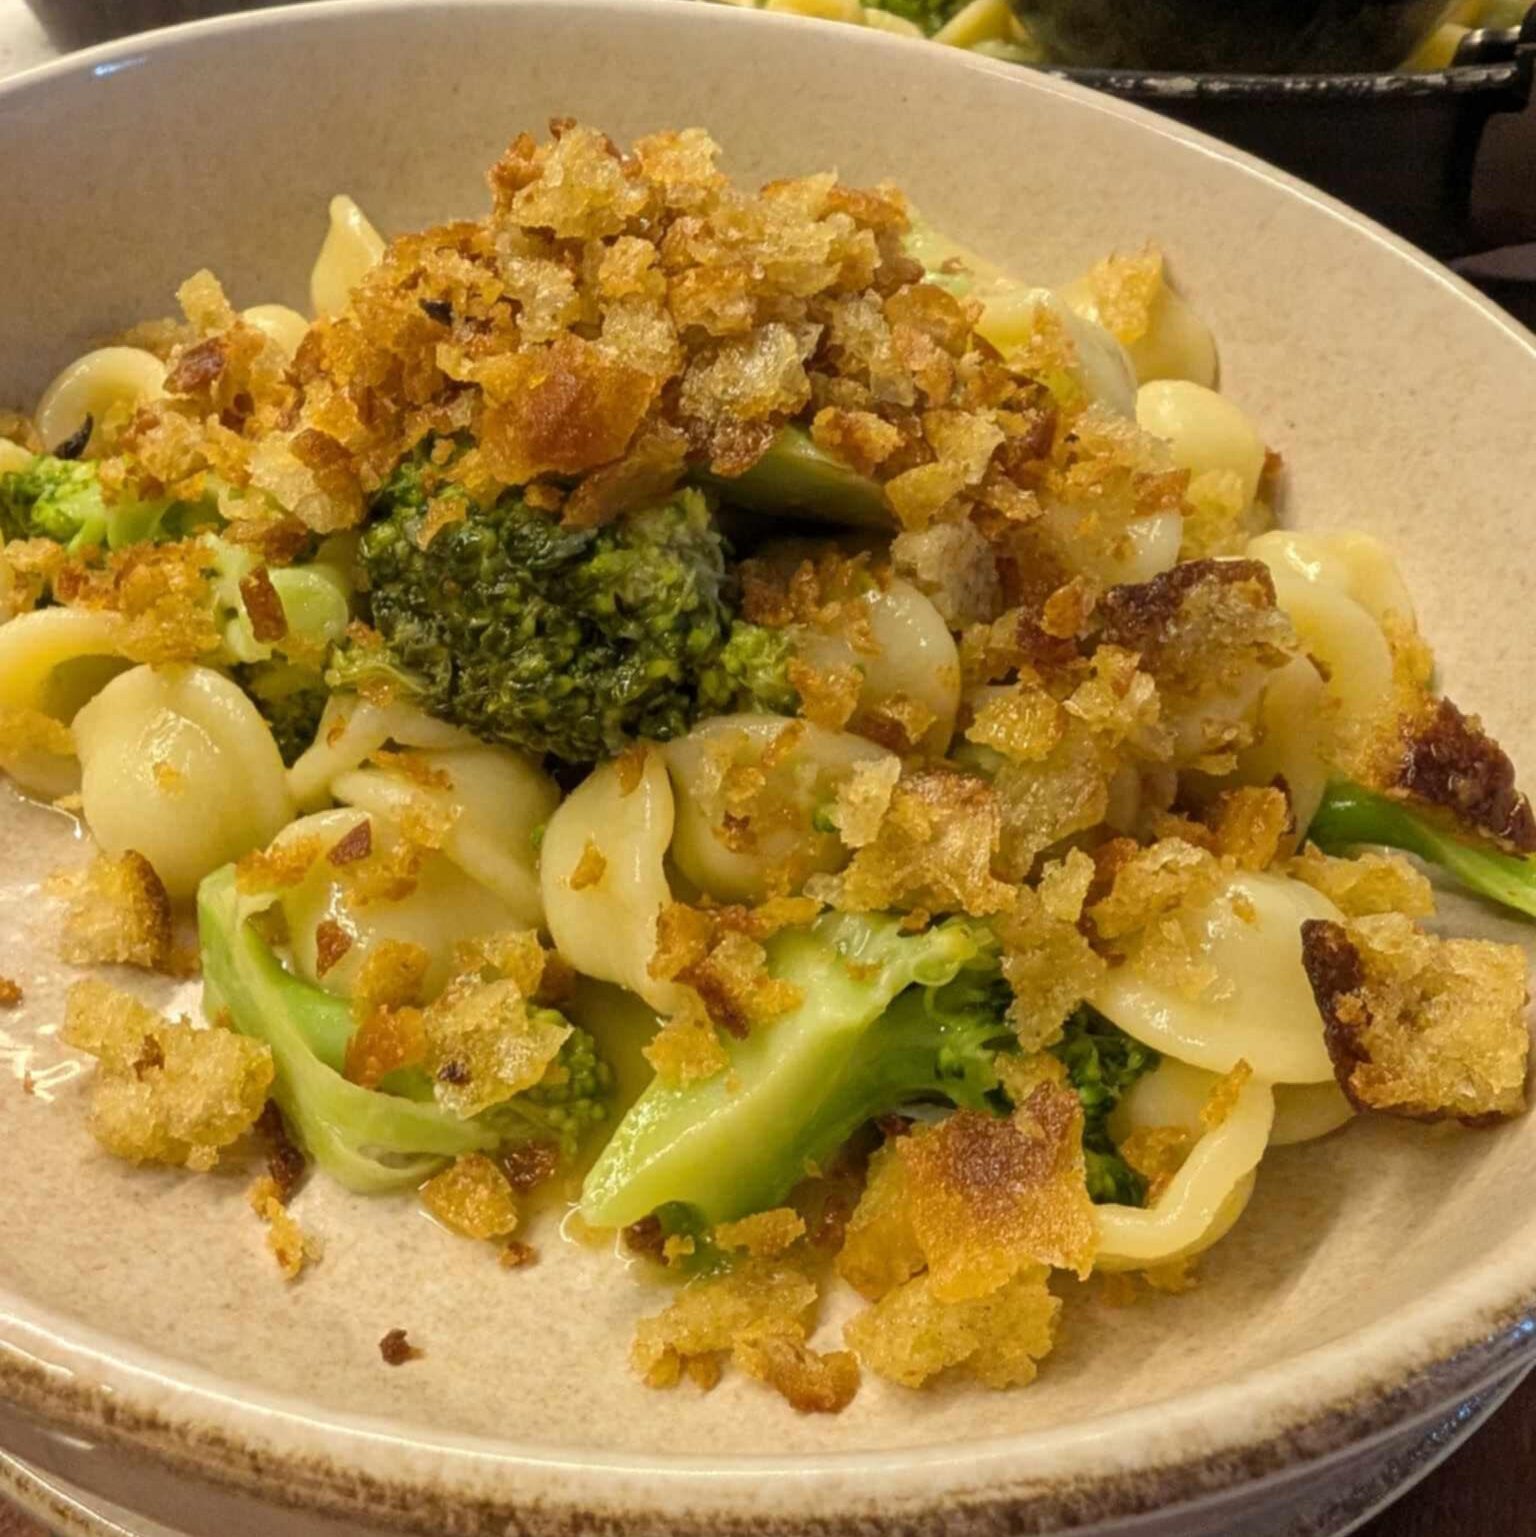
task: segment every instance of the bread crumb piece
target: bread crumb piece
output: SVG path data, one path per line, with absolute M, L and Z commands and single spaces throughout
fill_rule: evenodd
M 316 1241 L 306 1236 L 297 1222 L 286 1209 L 285 1200 L 278 1182 L 270 1175 L 264 1175 L 253 1184 L 248 1197 L 251 1208 L 267 1225 L 267 1246 L 274 1255 L 284 1280 L 295 1281 L 307 1265 L 319 1259 L 319 1247 Z
M 0 1007 L 7 1008 L 15 1008 L 22 1003 L 24 996 L 23 990 L 19 984 L 11 978 L 0 975 Z
M 399 1366 L 421 1358 L 425 1353 L 422 1349 L 410 1343 L 406 1331 L 400 1328 L 392 1328 L 379 1340 L 379 1349 L 383 1361 L 389 1366 Z

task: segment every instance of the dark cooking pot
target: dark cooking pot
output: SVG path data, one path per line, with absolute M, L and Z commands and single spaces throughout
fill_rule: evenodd
M 1017 14 L 1053 60 L 1073 67 L 1270 73 L 1375 71 L 1391 69 L 1405 60 L 1449 11 L 1451 0 L 1013 0 Z
M 1309 181 L 1372 216 L 1435 255 L 1448 259 L 1472 249 L 1468 228 L 1473 166 L 1485 127 L 1493 114 L 1524 109 L 1530 101 L 1536 48 L 1535 7 L 1520 30 L 1472 32 L 1464 40 L 1451 67 L 1440 72 L 1289 75 L 1172 73 L 1141 70 L 1051 68 L 1054 72 L 1139 103 L 1226 140 Z

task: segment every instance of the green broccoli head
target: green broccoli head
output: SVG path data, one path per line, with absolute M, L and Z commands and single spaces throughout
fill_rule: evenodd
M 744 696 L 769 709 L 789 702 L 787 640 L 734 618 L 724 542 L 701 493 L 685 490 L 666 504 L 629 513 L 601 529 L 568 529 L 510 493 L 483 508 L 417 458 L 401 467 L 379 495 L 359 552 L 373 624 L 384 648 L 340 648 L 328 675 L 334 688 L 381 678 L 413 695 L 425 709 L 490 741 L 584 763 L 621 751 L 635 737 L 664 739 L 684 733 L 697 718 L 732 708 Z M 442 497 L 462 501 L 463 517 L 440 527 L 423 549 L 421 540 L 429 503 Z
M 27 468 L 0 474 L 0 540 L 43 538 L 65 545 L 73 552 L 104 544 L 114 549 L 163 537 L 178 538 L 215 519 L 211 503 L 123 498 L 109 504 L 104 497 L 96 462 L 37 455 Z
M 801 1003 L 763 1029 L 724 1044 L 730 1060 L 726 1072 L 682 1087 L 654 1080 L 626 1115 L 589 1173 L 583 1192 L 582 1213 L 593 1226 L 626 1227 L 654 1213 L 707 1225 L 778 1205 L 809 1172 L 824 1165 L 863 1124 L 886 1115 L 964 1109 L 1004 1114 L 1012 1108 L 996 1070 L 999 1054 L 1019 1049 L 1008 1017 L 1012 995 L 1000 972 L 996 939 L 984 924 L 952 918 L 920 934 L 904 933 L 895 915 L 840 915 L 825 917 L 808 929 L 783 931 L 768 942 L 770 971 L 799 988 Z M 1083 1102 L 1089 1193 L 1096 1202 L 1143 1203 L 1145 1186 L 1120 1158 L 1106 1128 L 1107 1116 L 1129 1086 L 1159 1059 L 1101 1017 L 1082 1010 L 1055 1050 Z
M 208 875 L 198 890 L 197 909 L 205 1013 L 270 1046 L 274 1065 L 273 1096 L 304 1149 L 320 1167 L 350 1189 L 368 1194 L 416 1186 L 450 1158 L 474 1151 L 489 1152 L 532 1141 L 553 1143 L 568 1157 L 586 1130 L 605 1117 L 612 1076 L 588 1034 L 573 1029 L 545 1083 L 472 1117 L 462 1118 L 433 1100 L 432 1085 L 420 1068 L 400 1070 L 377 1089 L 366 1089 L 342 1076 L 346 1053 L 355 1023 L 349 1003 L 287 970 L 251 920 L 262 903 L 241 898 L 232 865 Z
M 1146 1181 L 1124 1161 L 1107 1128 L 1108 1118 L 1127 1090 L 1141 1077 L 1160 1065 L 1160 1054 L 1138 1042 L 1088 1006 L 1082 1006 L 1069 1019 L 1062 1040 L 1051 1049 L 1067 1070 L 1068 1078 L 1084 1106 L 1084 1145 L 1089 1195 L 1094 1202 L 1139 1206 L 1145 1203 Z
M 574 1026 L 542 1082 L 485 1113 L 486 1122 L 494 1127 L 506 1142 L 542 1141 L 557 1145 L 564 1159 L 572 1159 L 590 1131 L 608 1118 L 614 1091 L 614 1077 L 611 1067 L 599 1054 L 595 1040 L 587 1031 Z M 562 1024 L 568 1023 L 556 1010 L 535 1010 Z

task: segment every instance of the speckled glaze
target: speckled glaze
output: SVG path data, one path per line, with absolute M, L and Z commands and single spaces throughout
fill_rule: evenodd
M 77 1068 L 52 1039 L 62 988 L 37 883 L 81 851 L 62 817 L 0 800 L 0 968 L 27 988 L 24 1008 L 0 1017 L 0 1440 L 35 1465 L 177 1530 L 357 1534 L 384 1529 L 457 1534 L 995 1533 L 1292 1534 L 1341 1530 L 1361 1509 L 1314 1519 L 1322 1488 L 1352 1489 L 1382 1478 L 1459 1404 L 1530 1360 L 1536 1280 L 1536 1119 L 1480 1136 L 1374 1124 L 1267 1159 L 1249 1215 L 1209 1259 L 1199 1291 L 1115 1311 L 1071 1294 L 1065 1339 L 1034 1388 L 1004 1396 L 957 1388 L 917 1396 L 872 1380 L 839 1419 L 801 1419 L 755 1385 L 729 1376 L 713 1394 L 648 1392 L 622 1364 L 634 1317 L 661 1300 L 609 1255 L 535 1231 L 541 1263 L 513 1273 L 396 1203 L 363 1201 L 315 1179 L 298 1200 L 299 1219 L 327 1243 L 323 1264 L 285 1289 L 243 1200 L 248 1170 L 202 1178 L 125 1170 L 96 1153 L 83 1129 Z M 26 403 L 62 361 L 131 318 L 169 310 L 174 286 L 199 265 L 218 271 L 238 304 L 301 299 L 330 193 L 348 189 L 386 230 L 484 206 L 482 171 L 512 134 L 563 113 L 618 135 L 693 122 L 709 125 L 743 178 L 838 167 L 850 179 L 898 178 L 931 217 L 1016 271 L 1059 282 L 1108 250 L 1156 237 L 1222 342 L 1225 388 L 1259 420 L 1289 466 L 1291 520 L 1372 529 L 1396 546 L 1448 684 L 1527 765 L 1536 765 L 1526 511 L 1536 471 L 1536 342 L 1443 271 L 1303 187 L 1140 111 L 985 60 L 847 28 L 667 0 L 562 0 L 424 5 L 333 0 L 319 7 L 236 18 L 69 60 L 0 90 L 0 155 L 11 170 L 0 259 L 0 397 Z M 406 1368 L 384 1368 L 375 1342 L 398 1325 L 428 1352 Z M 1449 901 L 1448 921 L 1521 939 L 1531 932 Z M 834 1339 L 846 1307 L 833 1298 L 822 1325 Z

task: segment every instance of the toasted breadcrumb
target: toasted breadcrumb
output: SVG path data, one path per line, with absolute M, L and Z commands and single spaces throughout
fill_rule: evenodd
M 1312 919 L 1303 924 L 1303 958 L 1325 1025 L 1325 1037 L 1341 1088 L 1357 1109 L 1373 1109 L 1418 1119 L 1456 1118 L 1470 1125 L 1490 1124 L 1523 1110 L 1530 1038 L 1527 1020 L 1526 957 L 1520 947 L 1466 939 L 1442 939 L 1423 932 L 1401 914 L 1381 914 L 1338 923 Z
M 1044 1264 L 1088 1274 L 1097 1246 L 1097 1226 L 1087 1192 L 1083 1161 L 1081 1103 L 1070 1088 L 1041 1082 L 1011 1119 L 961 1110 L 932 1127 L 918 1127 L 897 1146 L 906 1169 L 908 1202 L 913 1231 L 927 1263 L 933 1296 L 940 1301 L 960 1301 L 988 1295 L 1027 1266 Z
M 876 1301 L 923 1269 L 926 1260 L 912 1223 L 906 1162 L 899 1156 L 899 1142 L 888 1142 L 871 1159 L 865 1188 L 847 1225 L 837 1261 L 838 1273 L 865 1298 Z
M 0 1008 L 10 1009 L 19 1006 L 23 1001 L 24 993 L 20 984 L 10 977 L 0 975 Z
M 944 1301 L 936 1293 L 932 1278 L 925 1274 L 906 1281 L 849 1321 L 843 1336 L 866 1367 L 906 1387 L 916 1388 L 947 1370 L 957 1369 L 994 1390 L 1026 1385 L 1036 1377 L 1039 1362 L 1052 1350 L 1061 1303 L 1047 1289 L 1047 1269 L 1031 1266 L 986 1295 L 959 1301 Z
M 662 1081 L 680 1086 L 714 1077 L 728 1067 L 729 1059 L 709 1014 L 696 994 L 684 993 L 678 1008 L 643 1049 L 645 1057 Z
M 807 1320 L 818 1298 L 815 1284 L 797 1268 L 764 1259 L 749 1258 L 725 1273 L 694 1282 L 663 1313 L 639 1322 L 631 1352 L 633 1370 L 651 1387 L 674 1387 L 685 1373 L 700 1386 L 709 1387 L 718 1379 L 720 1361 L 729 1354 L 744 1371 L 771 1386 L 802 1412 L 838 1412 L 851 1400 L 859 1384 L 856 1364 L 842 1352 L 823 1356 L 807 1347 Z
M 117 859 L 100 854 L 85 868 L 58 874 L 49 880 L 47 891 L 66 904 L 59 949 L 64 959 L 75 965 L 125 964 L 155 971 L 166 971 L 173 957 L 172 912 L 166 890 L 148 860 L 131 850 Z
M 948 769 L 920 769 L 909 773 L 897 784 L 875 840 L 859 849 L 844 875 L 807 886 L 816 895 L 826 894 L 834 905 L 846 911 L 874 911 L 922 907 L 930 912 L 966 912 L 980 917 L 1004 911 L 1012 904 L 1013 891 L 991 874 L 991 863 L 1001 838 L 1000 816 L 992 787 L 978 777 Z
M 74 984 L 69 991 L 61 1040 L 98 1058 L 91 1091 L 90 1128 L 99 1143 L 113 1155 L 134 1163 L 162 1163 L 206 1171 L 217 1165 L 219 1154 L 252 1127 L 264 1109 L 274 1070 L 268 1046 L 222 1028 L 196 1029 L 185 1020 L 170 1022 L 131 996 L 93 979 Z
M 460 1155 L 453 1164 L 427 1181 L 420 1189 L 421 1201 L 430 1213 L 460 1235 L 476 1240 L 495 1240 L 509 1237 L 517 1229 L 519 1217 L 514 1194 L 506 1175 L 494 1161 L 481 1153 Z
M 1368 851 L 1348 858 L 1328 856 L 1309 843 L 1286 866 L 1286 873 L 1323 893 L 1349 918 L 1396 912 L 1412 918 L 1432 917 L 1436 907 L 1429 880 L 1401 855 Z
M 319 1258 L 318 1244 L 306 1235 L 287 1210 L 285 1201 L 275 1180 L 268 1174 L 258 1179 L 249 1190 L 248 1199 L 251 1208 L 267 1226 L 267 1246 L 274 1256 L 285 1280 L 295 1281 L 307 1265 Z
M 806 1224 L 798 1212 L 788 1207 L 781 1207 L 757 1213 L 733 1222 L 717 1224 L 713 1234 L 715 1243 L 723 1249 L 744 1251 L 754 1257 L 771 1258 L 784 1253 L 805 1236 Z
M 388 1331 L 379 1341 L 379 1350 L 384 1363 L 390 1366 L 399 1366 L 421 1358 L 425 1353 L 422 1349 L 410 1343 L 405 1329 L 395 1328 Z
M 471 1117 L 538 1084 L 571 1033 L 571 1026 L 555 1011 L 531 1005 L 517 978 L 501 977 L 490 981 L 459 978 L 421 1014 L 427 1045 L 426 1061 L 438 1101 L 460 1117 Z

